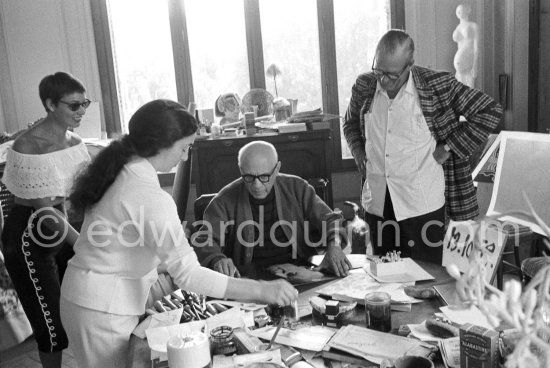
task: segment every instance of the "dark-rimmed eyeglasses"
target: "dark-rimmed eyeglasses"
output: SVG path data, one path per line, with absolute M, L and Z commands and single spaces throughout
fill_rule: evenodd
M 373 60 L 372 66 L 371 68 L 375 76 L 376 77 L 380 79 L 385 78 L 386 78 L 391 81 L 395 81 L 399 79 L 408 67 L 413 64 L 407 63 L 399 73 L 392 73 L 381 70 L 377 68 L 374 67 L 376 59 L 375 57 Z
M 66 102 L 60 100 L 59 102 L 64 104 L 67 105 L 70 110 L 74 112 L 78 111 L 81 108 L 79 107 L 84 107 L 82 108 L 87 109 L 91 103 L 92 102 L 88 99 L 85 100 L 85 101 L 81 103 L 79 102 L 74 102 L 70 103 Z
M 249 174 L 245 174 L 241 175 L 245 183 L 252 183 L 257 179 L 262 183 L 268 183 L 271 177 L 274 173 L 278 165 L 278 162 L 270 173 L 268 174 L 253 175 Z

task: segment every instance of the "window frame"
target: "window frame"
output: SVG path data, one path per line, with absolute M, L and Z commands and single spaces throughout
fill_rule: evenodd
M 119 95 L 117 90 L 107 0 L 90 1 L 99 69 L 104 71 L 100 76 L 101 90 L 103 97 L 103 107 L 108 137 L 115 137 L 121 134 L 122 130 L 119 107 Z M 322 108 L 326 113 L 343 115 L 345 111 L 339 112 L 338 95 L 334 13 L 333 0 L 317 0 L 317 8 L 322 94 Z M 168 0 L 169 16 L 175 71 L 178 101 L 186 106 L 194 99 L 194 95 L 189 44 L 186 36 L 187 28 L 184 0 Z M 243 0 L 250 84 L 250 88 L 266 88 L 259 0 Z M 342 159 L 342 153 L 340 127 L 341 119 L 336 119 L 331 122 L 332 132 L 332 165 L 334 172 L 355 170 L 355 163 L 353 159 Z M 405 29 L 405 21 L 404 0 L 390 0 L 391 27 Z

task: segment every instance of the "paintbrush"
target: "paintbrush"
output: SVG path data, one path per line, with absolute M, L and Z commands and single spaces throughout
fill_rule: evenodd
M 280 320 L 274 333 L 266 349 L 267 350 L 269 350 L 274 342 L 283 324 L 285 317 L 283 316 L 281 316 Z

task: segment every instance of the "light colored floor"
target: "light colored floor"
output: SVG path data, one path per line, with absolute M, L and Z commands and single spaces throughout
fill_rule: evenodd
M 36 343 L 33 337 L 30 338 L 16 346 L 4 351 L 0 352 L 0 368 L 42 368 L 39 358 Z M 66 349 L 63 353 L 63 368 L 77 368 L 76 362 L 69 349 Z

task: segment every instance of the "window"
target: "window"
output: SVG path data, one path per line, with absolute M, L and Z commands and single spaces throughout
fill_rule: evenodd
M 217 97 L 222 93 L 235 92 L 242 96 L 251 88 L 264 88 L 276 96 L 299 99 L 298 110 L 306 110 L 321 107 L 327 112 L 343 115 L 347 108 L 353 83 L 358 74 L 369 71 L 378 38 L 389 28 L 402 26 L 404 0 L 125 0 L 100 0 L 91 2 L 100 68 L 107 70 L 101 76 L 102 89 L 112 91 L 103 98 L 109 136 L 126 131 L 126 122 L 134 111 L 145 102 L 157 98 L 168 98 L 177 100 L 186 105 L 191 101 L 197 102 L 199 108 L 212 108 Z M 341 131 L 333 122 L 333 169 L 351 168 L 354 164 Z M 277 79 L 277 93 L 273 79 L 265 75 L 266 69 L 273 63 L 279 65 L 282 73 Z
M 351 95 L 351 89 L 358 75 L 370 70 L 377 43 L 380 38 L 390 27 L 390 7 L 389 0 L 384 1 L 376 0 L 339 0 L 334 2 L 335 39 L 338 82 L 339 110 L 342 117 L 347 109 Z M 341 127 L 340 128 L 342 158 L 352 158 Z
M 185 0 L 185 11 L 186 15 L 192 74 L 194 90 L 194 99 L 200 109 L 213 108 L 218 95 L 228 92 L 236 92 L 241 98 L 250 88 L 247 61 L 247 53 L 244 16 L 242 0 Z
M 298 111 L 309 110 L 322 107 L 321 82 L 316 0 L 261 0 L 260 5 L 260 16 L 264 58 L 264 70 L 274 63 L 280 67 L 282 74 L 276 79 L 278 93 L 280 97 L 298 99 Z M 273 79 L 266 77 L 266 88 L 275 97 L 276 93 Z
M 171 38 L 170 34 L 168 9 L 166 0 L 109 0 L 107 4 L 110 18 L 112 46 L 118 98 L 118 103 L 120 111 L 121 131 L 126 133 L 128 121 L 133 113 L 143 104 L 155 99 L 162 98 L 177 100 Z

